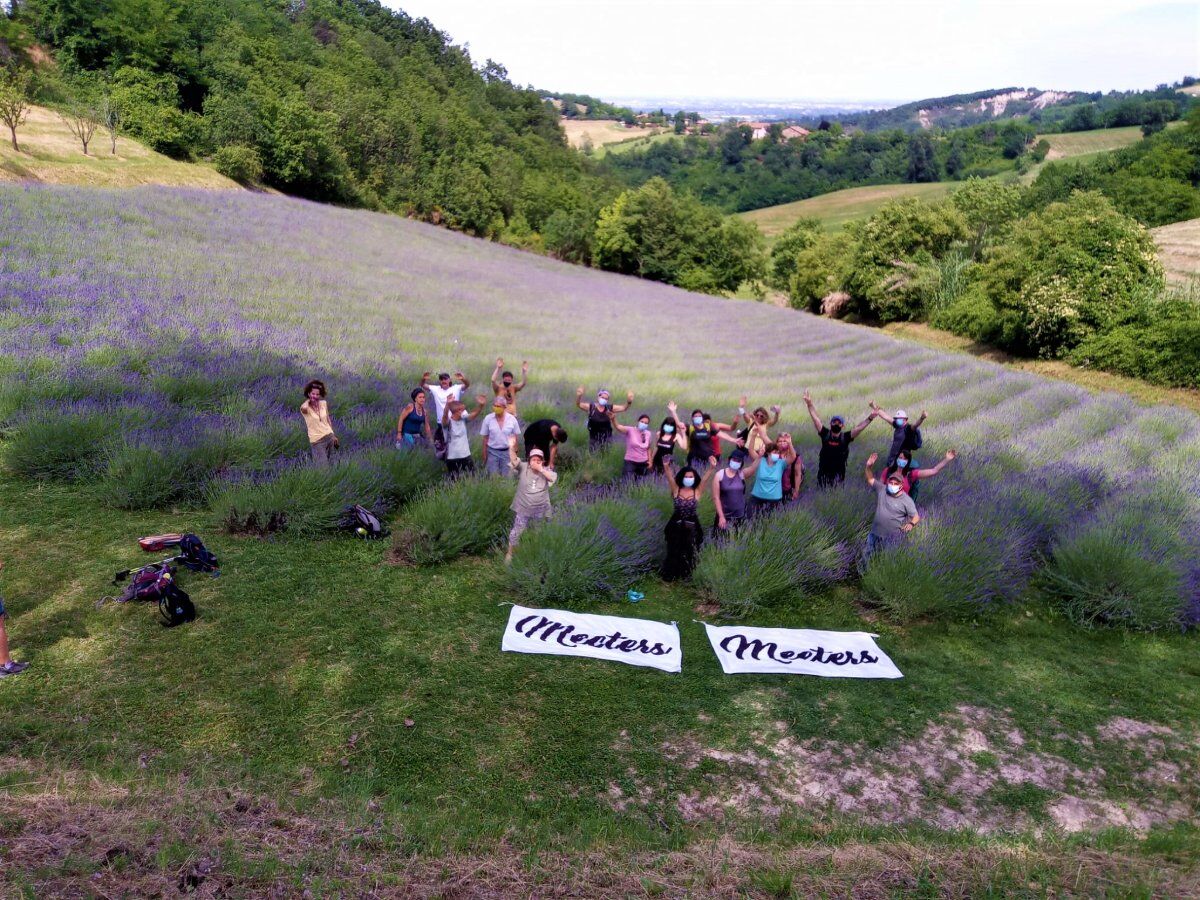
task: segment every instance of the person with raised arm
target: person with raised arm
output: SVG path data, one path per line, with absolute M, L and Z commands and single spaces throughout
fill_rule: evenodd
M 529 364 L 527 360 L 522 362 L 521 369 L 522 377 L 520 383 L 514 383 L 514 374 L 509 370 L 501 371 L 504 363 L 503 358 L 497 358 L 496 365 L 491 377 L 491 385 L 496 396 L 503 396 L 513 415 L 517 416 L 517 394 L 527 386 Z
M 422 376 L 420 386 L 433 397 L 434 418 L 437 423 L 433 436 L 436 456 L 441 459 L 445 459 L 445 436 L 441 422 L 446 403 L 451 400 L 459 400 L 464 392 L 469 388 L 470 382 L 462 372 L 455 372 L 454 379 L 446 372 L 438 374 L 438 384 L 429 384 L 431 372 L 425 371 Z
M 723 432 L 728 432 L 731 439 L 736 439 L 736 435 L 732 432 L 733 425 L 713 421 L 710 415 L 699 409 L 695 409 L 692 413 L 690 423 L 687 428 L 688 446 L 687 464 L 704 474 L 710 459 L 717 456 L 716 437 Z
M 896 542 L 913 530 L 921 519 L 913 499 L 905 492 L 903 476 L 894 471 L 884 479 L 876 479 L 872 470 L 879 454 L 873 453 L 867 459 L 865 469 L 865 481 L 876 493 L 876 508 L 871 529 L 868 534 L 863 556 L 864 566 L 875 551 L 888 544 Z
M 667 405 L 669 416 L 663 420 L 658 431 L 651 471 L 657 474 L 664 474 L 664 462 L 669 459 L 673 466 L 674 460 L 674 451 L 677 446 L 681 448 L 686 452 L 688 447 L 686 431 L 684 424 L 680 419 L 677 412 L 677 406 L 674 401 L 670 401 Z
M 785 449 L 771 441 L 765 448 L 765 453 L 761 456 L 753 451 L 749 451 L 753 461 L 747 469 L 747 474 L 755 473 L 755 480 L 748 505 L 748 515 L 753 518 L 775 509 L 782 505 L 784 498 L 783 479 L 788 467 L 794 462 L 796 455 L 790 444 Z
M 432 446 L 432 431 L 426 409 L 426 391 L 422 388 L 414 388 L 410 394 L 410 401 L 401 411 L 398 419 L 395 445 L 396 449 L 410 449 L 419 445 L 424 446 Z
M 790 450 L 794 457 L 785 470 L 782 482 L 784 503 L 786 504 L 798 499 L 805 475 L 805 468 L 799 453 L 795 450 L 793 441 L 789 432 L 781 432 L 776 439 L 776 443 L 782 453 L 786 456 Z
M 509 534 L 505 563 L 510 563 L 520 537 L 531 521 L 550 518 L 552 511 L 548 489 L 558 480 L 558 475 L 545 466 L 545 458 L 541 448 L 533 447 L 528 454 L 527 461 L 521 461 L 517 455 L 517 435 L 510 435 L 508 445 L 508 458 L 511 470 L 517 477 L 517 486 L 511 508 L 514 513 L 514 523 Z
M 898 472 L 904 480 L 904 491 L 915 500 L 919 486 L 919 481 L 935 476 L 941 472 L 948 463 L 956 459 L 956 451 L 952 449 L 948 450 L 942 459 L 931 468 L 915 468 L 910 450 L 901 450 L 895 462 L 884 469 L 883 475 L 885 479 Z
M 650 462 L 650 448 L 653 438 L 650 428 L 650 417 L 646 414 L 639 415 L 636 426 L 627 426 L 617 421 L 616 411 L 610 411 L 609 418 L 614 428 L 625 437 L 626 447 L 623 466 L 623 477 L 641 478 L 648 474 Z
M 771 442 L 769 429 L 778 425 L 782 406 L 773 405 L 769 416 L 767 409 L 761 406 L 756 408 L 752 413 L 747 413 L 747 398 L 744 394 L 739 401 L 738 414 L 735 418 L 735 425 L 740 424 L 746 426 L 738 431 L 738 436 L 744 440 L 746 449 L 758 456 L 764 455 L 766 445 Z
M 520 433 L 520 427 L 516 417 L 508 407 L 503 397 L 497 396 L 493 401 L 492 412 L 485 416 L 479 433 L 484 439 L 482 452 L 485 473 L 489 475 L 505 475 L 509 473 L 508 458 L 508 451 L 510 440 Z
M 664 530 L 666 541 L 666 556 L 662 566 L 661 575 L 665 581 L 687 579 L 694 569 L 704 537 L 703 528 L 698 517 L 698 505 L 717 469 L 718 461 L 712 456 L 703 479 L 694 467 L 686 466 L 677 473 L 673 472 L 673 466 L 669 460 L 663 460 L 673 501 L 673 512 Z
M 476 395 L 477 407 L 471 412 L 461 400 L 452 400 L 446 404 L 441 422 L 446 438 L 446 448 L 445 461 L 448 475 L 453 479 L 475 471 L 469 440 L 469 434 L 467 422 L 475 419 L 482 413 L 487 399 L 485 395 Z
M 712 493 L 715 510 L 714 530 L 719 534 L 723 534 L 738 527 L 746 518 L 747 509 L 745 480 L 748 473 L 744 467 L 745 461 L 749 455 L 744 449 L 740 448 L 733 451 L 725 466 L 718 471 L 714 478 Z
M 589 435 L 589 449 L 593 451 L 606 445 L 611 440 L 613 429 L 608 414 L 610 410 L 619 413 L 628 409 L 635 396 L 632 391 L 627 392 L 627 402 L 623 405 L 614 405 L 611 401 L 611 393 L 605 389 L 598 389 L 595 402 L 584 402 L 582 398 L 586 389 L 581 385 L 576 392 L 576 407 L 588 413 L 587 424 Z
M 308 436 L 313 463 L 317 468 L 327 468 L 330 464 L 333 452 L 341 446 L 335 432 L 328 410 L 326 385 L 321 381 L 313 379 L 304 387 L 305 400 L 299 410 L 305 424 Z
M 907 413 L 903 409 L 899 409 L 893 414 L 882 409 L 872 400 L 869 405 L 875 415 L 880 418 L 889 421 L 893 428 L 893 439 L 885 463 L 889 467 L 893 465 L 902 450 L 914 451 L 921 448 L 923 441 L 920 428 L 928 416 L 923 408 L 915 424 L 909 424 Z
M 845 418 L 839 415 L 832 416 L 828 427 L 823 424 L 812 400 L 811 393 L 806 388 L 803 398 L 815 428 L 821 440 L 821 447 L 818 459 L 818 486 L 827 487 L 844 483 L 849 453 L 851 444 L 873 420 L 876 414 L 872 411 L 866 418 L 849 432 L 845 432 Z

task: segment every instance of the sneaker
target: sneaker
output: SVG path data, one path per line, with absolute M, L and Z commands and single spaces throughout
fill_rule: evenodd
M 29 663 L 13 661 L 11 661 L 0 668 L 0 677 L 5 677 L 19 674 L 24 671 L 29 667 Z

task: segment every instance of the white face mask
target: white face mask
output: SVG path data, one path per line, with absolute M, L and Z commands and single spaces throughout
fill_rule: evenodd
M 892 484 L 888 484 L 886 487 L 887 492 L 891 495 L 896 495 L 900 492 L 901 488 L 899 485 Z

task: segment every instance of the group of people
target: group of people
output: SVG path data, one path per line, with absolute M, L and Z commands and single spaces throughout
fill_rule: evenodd
M 715 509 L 712 530 L 719 535 L 797 499 L 808 472 L 787 430 L 772 435 L 780 420 L 781 406 L 749 408 L 744 395 L 729 422 L 716 421 L 703 409 L 694 409 L 686 422 L 673 401 L 667 404 L 667 414 L 656 428 L 649 414 L 641 412 L 630 425 L 618 418 L 632 407 L 636 394 L 627 391 L 624 403 L 614 403 L 611 391 L 601 388 L 588 400 L 583 386 L 576 389 L 575 406 L 586 415 L 589 449 L 599 451 L 619 437 L 624 441 L 623 473 L 634 480 L 653 473 L 665 475 L 675 507 L 666 527 L 667 554 L 662 573 L 669 580 L 689 577 L 706 534 L 699 518 L 699 503 L 708 493 Z M 469 423 L 481 417 L 482 467 L 486 474 L 516 476 L 517 487 L 506 557 L 508 561 L 529 522 L 551 516 L 549 489 L 555 482 L 559 447 L 569 439 L 566 429 L 554 419 L 539 419 L 522 428 L 518 416 L 518 396 L 528 385 L 529 362 L 522 362 L 519 381 L 499 358 L 491 377 L 491 411 L 486 394 L 476 394 L 473 408 L 463 401 L 471 383 L 463 373 L 424 374 L 397 419 L 396 449 L 430 448 L 444 462 L 451 478 L 477 471 L 470 447 Z M 850 428 L 844 415 L 833 415 L 824 423 L 807 389 L 802 396 L 819 441 L 816 482 L 820 488 L 844 484 L 851 445 L 877 418 L 892 425 L 892 437 L 879 478 L 873 472 L 880 455 L 873 452 L 866 461 L 865 480 L 876 495 L 875 515 L 863 552 L 864 561 L 882 545 L 900 539 L 922 521 L 914 501 L 921 481 L 936 475 L 957 456 L 952 449 L 930 468 L 920 468 L 913 455 L 922 448 L 925 410 L 912 422 L 904 410 L 887 411 L 871 400 L 864 418 Z M 322 381 L 308 383 L 301 411 L 308 432 L 314 464 L 327 467 L 338 444 Z M 684 464 L 676 469 L 676 450 L 684 454 Z M 517 452 L 523 436 L 524 458 Z

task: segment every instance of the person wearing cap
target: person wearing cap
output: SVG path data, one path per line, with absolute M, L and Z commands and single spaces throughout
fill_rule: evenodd
M 611 393 L 605 389 L 598 389 L 595 402 L 584 402 L 582 398 L 586 389 L 581 385 L 576 392 L 576 406 L 588 414 L 587 425 L 589 436 L 589 449 L 593 451 L 607 444 L 611 439 L 613 431 L 612 424 L 609 418 L 609 412 L 619 413 L 628 409 L 635 396 L 632 391 L 627 392 L 627 402 L 622 405 L 614 405 L 611 401 Z
M 956 459 L 956 451 L 952 449 L 948 450 L 940 461 L 931 468 L 917 468 L 912 459 L 912 452 L 906 449 L 900 451 L 895 462 L 890 466 L 884 467 L 883 476 L 886 480 L 894 473 L 900 474 L 903 479 L 905 493 L 915 500 L 918 492 L 920 481 L 938 475 L 948 463 Z
M 870 401 L 870 406 L 875 415 L 883 419 L 890 421 L 894 429 L 893 440 L 885 461 L 888 467 L 894 465 L 901 451 L 905 450 L 912 451 L 919 449 L 923 444 L 920 428 L 927 416 L 924 409 L 915 423 L 910 424 L 908 415 L 903 409 L 899 409 L 893 414 L 881 409 L 874 401 Z
M 514 523 L 510 531 L 505 559 L 506 564 L 511 563 L 512 556 L 520 537 L 531 521 L 550 518 L 552 511 L 549 496 L 549 488 L 557 481 L 558 475 L 545 466 L 545 456 L 540 448 L 534 447 L 528 452 L 528 461 L 521 461 L 517 455 L 517 435 L 510 435 L 508 443 L 508 456 L 510 468 L 517 476 L 517 487 L 511 508 L 514 513 Z
M 496 396 L 503 396 L 513 415 L 517 416 L 517 393 L 523 390 L 527 385 L 527 379 L 529 368 L 529 361 L 523 361 L 521 366 L 522 380 L 515 384 L 513 372 L 506 370 L 502 372 L 503 358 L 497 358 L 496 365 L 491 377 L 491 385 Z
M 832 416 L 827 427 L 822 423 L 809 392 L 806 388 L 803 398 L 815 428 L 821 440 L 821 447 L 818 459 L 818 485 L 824 487 L 839 485 L 844 482 L 849 453 L 850 445 L 872 421 L 876 415 L 873 411 L 860 423 L 849 432 L 845 432 L 845 418 L 840 415 Z
M 420 385 L 433 399 L 435 428 L 434 433 L 434 444 L 438 458 L 445 459 L 445 437 L 442 421 L 446 403 L 451 400 L 460 400 L 463 393 L 469 388 L 470 382 L 461 372 L 456 372 L 452 381 L 450 374 L 445 372 L 438 374 L 438 383 L 434 385 L 429 383 L 431 373 L 427 371 L 422 376 Z
M 921 521 L 914 500 L 905 492 L 903 475 L 893 472 L 884 479 L 875 479 L 873 467 L 879 456 L 873 452 L 866 461 L 865 476 L 867 484 L 876 492 L 876 507 L 872 527 L 868 534 L 863 557 L 864 566 L 873 553 L 882 546 L 899 541 Z
M 304 388 L 305 401 L 299 408 L 306 427 L 314 465 L 319 468 L 327 468 L 330 464 L 333 452 L 340 444 L 333 427 L 328 409 L 326 387 L 322 381 L 313 379 Z
M 520 427 L 516 417 L 509 409 L 502 397 L 497 397 L 493 402 L 492 411 L 484 419 L 479 432 L 484 439 L 483 448 L 483 460 L 485 472 L 490 475 L 504 475 L 508 473 L 508 452 L 510 441 L 520 433 Z

